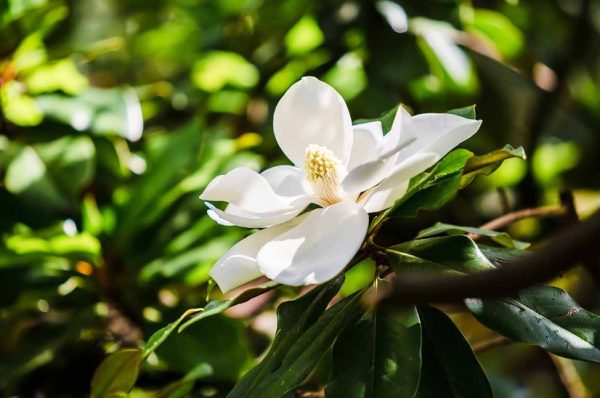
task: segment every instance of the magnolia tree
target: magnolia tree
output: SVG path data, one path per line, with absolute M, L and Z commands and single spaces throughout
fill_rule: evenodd
M 139 368 L 161 345 L 180 332 L 230 308 L 284 286 L 301 286 L 295 299 L 282 302 L 277 306 L 277 330 L 268 348 L 229 393 L 228 397 L 288 397 L 298 393 L 298 388 L 317 367 L 324 354 L 331 350 L 332 372 L 323 383 L 325 397 L 492 397 L 491 387 L 474 353 L 510 340 L 537 345 L 559 356 L 593 362 L 600 361 L 598 316 L 581 308 L 563 289 L 538 284 L 583 257 L 585 245 L 591 244 L 589 231 L 598 231 L 598 216 L 570 231 L 558 241 L 566 249 L 561 252 L 540 251 L 526 256 L 528 244 L 496 230 L 511 222 L 537 213 L 541 216 L 563 216 L 568 213 L 568 197 L 564 207 L 511 214 L 480 228 L 436 223 L 408 241 L 380 242 L 378 233 L 389 218 L 418 216 L 418 211 L 439 209 L 479 175 L 491 174 L 506 159 L 525 156 L 523 149 L 508 146 L 481 156 L 456 147 L 476 133 L 481 125 L 473 106 L 442 113 L 412 114 L 401 105 L 377 119 L 353 122 L 343 98 L 330 86 L 313 77 L 305 77 L 290 87 L 280 100 L 273 114 L 276 142 L 291 164 L 272 167 L 259 173 L 247 167 L 234 168 L 212 180 L 200 196 L 208 208 L 208 214 L 218 225 L 248 227 L 250 234 L 231 247 L 214 265 L 209 273 L 221 292 L 208 292 L 214 299 L 202 308 L 192 308 L 151 336 L 143 349 L 125 349 L 108 356 L 96 371 L 92 384 L 92 397 L 105 397 L 126 393 L 135 384 Z M 503 337 L 483 347 L 472 347 L 443 310 L 445 302 L 462 302 L 477 320 Z M 209 371 L 201 365 L 179 381 L 166 386 L 157 396 L 183 396 Z M 350 291 L 341 289 L 348 274 L 371 263 L 371 275 Z M 232 360 L 223 352 L 223 360 Z

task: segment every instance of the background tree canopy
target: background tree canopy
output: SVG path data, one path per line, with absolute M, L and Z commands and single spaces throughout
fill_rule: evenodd
M 273 340 L 277 328 L 299 344 L 309 337 L 288 323 L 308 307 L 322 323 L 350 309 L 360 311 L 356 293 L 372 282 L 378 262 L 364 261 L 346 272 L 345 280 L 335 280 L 293 301 L 304 289 L 262 285 L 233 302 L 225 300 L 209 281 L 209 269 L 220 256 L 249 232 L 241 228 L 220 226 L 210 219 L 198 195 L 215 176 L 242 165 L 257 170 L 287 162 L 276 145 L 272 127 L 273 108 L 285 91 L 303 75 L 317 76 L 340 91 L 355 118 L 380 120 L 388 127 L 399 102 L 413 113 L 456 111 L 464 116 L 483 119 L 482 129 L 449 159 L 431 173 L 445 183 L 427 186 L 403 203 L 379 232 L 376 242 L 388 248 L 386 263 L 396 272 L 411 259 L 422 265 L 464 272 L 500 264 L 530 241 L 535 247 L 565 225 L 564 214 L 571 209 L 583 220 L 600 206 L 600 39 L 600 1 L 438 0 L 417 1 L 185 0 L 0 0 L 0 395 L 54 397 L 109 396 L 132 389 L 131 397 L 220 397 L 239 390 L 262 368 L 254 366 Z M 363 358 L 349 348 L 366 342 L 376 320 L 399 327 L 370 348 L 375 356 L 401 346 L 403 359 L 388 359 L 404 369 L 402 386 L 414 385 L 420 397 L 486 396 L 491 389 L 496 397 L 600 397 L 599 365 L 566 359 L 553 354 L 598 362 L 598 288 L 586 270 L 578 266 L 545 286 L 534 286 L 509 299 L 468 299 L 464 305 L 423 306 L 389 314 L 387 309 L 362 313 L 351 327 L 323 342 L 317 364 L 300 380 L 285 379 L 298 396 L 387 396 L 385 381 L 369 380 L 372 395 L 356 395 L 347 365 Z M 512 210 L 542 207 L 544 217 L 528 217 L 506 225 L 469 230 Z M 536 324 L 580 337 L 589 349 L 583 353 L 563 345 L 561 338 L 524 331 Z M 271 379 L 257 379 L 255 388 L 266 396 L 284 396 Z M 410 244 L 411 239 L 438 236 L 430 248 Z M 459 256 L 461 267 L 435 256 L 441 253 Z M 491 349 L 505 341 L 498 333 L 522 342 Z M 412 354 L 424 362 L 411 374 Z M 300 364 L 289 359 L 293 374 L 301 375 Z M 505 147 L 491 157 L 467 158 Z M 372 372 L 385 372 L 385 357 L 381 361 Z M 529 319 L 514 312 L 515 305 L 527 312 Z M 260 366 L 277 375 L 267 359 Z M 333 296 L 338 303 L 321 315 Z M 580 314 L 565 325 L 564 315 Z M 289 352 L 310 353 L 298 345 Z M 470 238 L 485 240 L 479 249 Z M 412 353 L 413 342 L 424 349 Z M 463 391 L 465 377 L 473 382 Z M 274 341 L 284 348 L 290 341 Z

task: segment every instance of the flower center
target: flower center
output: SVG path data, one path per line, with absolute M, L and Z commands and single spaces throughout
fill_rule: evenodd
M 317 145 L 310 145 L 306 148 L 305 155 L 304 168 L 306 173 L 306 177 L 315 191 L 316 195 L 328 205 L 336 203 L 342 200 L 339 189 L 340 182 L 344 175 L 344 168 L 341 162 L 332 151 L 325 147 Z

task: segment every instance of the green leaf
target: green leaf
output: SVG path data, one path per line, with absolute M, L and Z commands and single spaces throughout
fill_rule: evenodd
M 503 57 L 510 59 L 518 56 L 522 49 L 525 41 L 523 34 L 513 23 L 509 17 L 499 12 L 491 10 L 478 8 L 472 10 L 471 17 L 465 25 L 467 31 L 476 35 L 488 41 L 501 53 Z
M 326 387 L 326 397 L 341 398 L 413 397 L 418 388 L 421 368 L 421 327 L 419 317 L 415 307 L 397 308 L 386 306 L 365 312 L 357 323 L 349 325 L 337 340 L 333 348 L 334 364 L 332 379 Z
M 475 120 L 476 118 L 476 105 L 471 105 L 462 108 L 458 108 L 447 111 L 446 113 L 457 115 L 465 118 Z
M 492 397 L 492 391 L 486 376 L 468 342 L 446 314 L 430 306 L 419 307 L 419 315 L 421 319 L 423 331 L 423 365 L 419 389 L 417 397 L 422 398 L 438 398 L 442 397 L 463 398 L 469 398 L 473 397 L 482 398 Z
M 465 299 L 467 306 L 476 317 L 485 325 L 503 335 L 515 340 L 537 345 L 555 354 L 569 358 L 595 362 L 600 362 L 600 317 L 592 312 L 587 311 L 580 306 L 563 290 L 555 287 L 547 286 L 534 286 L 518 293 L 515 297 L 509 298 L 487 299 Z
M 69 203 L 68 199 L 48 174 L 48 168 L 35 150 L 31 147 L 26 147 L 18 154 L 8 166 L 5 179 L 6 189 L 13 194 L 20 195 L 23 199 L 32 203 L 38 203 L 43 202 L 44 206 L 59 209 L 64 209 L 69 207 Z
M 12 161 L 7 168 L 6 177 L 6 186 L 9 191 L 20 196 L 34 205 L 55 207 L 59 209 L 68 208 L 78 197 L 80 192 L 92 180 L 95 170 L 95 148 L 91 138 L 83 136 L 68 136 L 46 143 L 25 147 Z
M 508 233 L 472 227 L 454 225 L 439 222 L 431 227 L 420 231 L 416 237 L 418 239 L 429 237 L 444 233 L 451 235 L 463 233 L 471 233 L 489 237 L 494 241 L 508 248 L 514 249 L 523 250 L 529 247 L 529 243 L 513 239 Z
M 301 384 L 304 380 L 313 370 L 324 353 L 328 350 L 342 330 L 358 316 L 361 304 L 360 300 L 363 292 L 361 291 L 342 300 L 329 309 L 310 327 L 297 339 L 292 346 L 285 350 L 284 356 L 280 366 L 264 378 L 247 397 L 279 397 L 284 396 L 294 388 Z
M 181 379 L 171 383 L 158 391 L 152 398 L 184 398 L 189 396 L 192 391 L 195 381 L 210 375 L 212 373 L 212 369 L 209 365 L 202 363 L 188 373 Z
M 242 56 L 234 52 L 218 51 L 212 51 L 197 61 L 193 67 L 192 74 L 192 81 L 196 87 L 208 92 L 218 92 L 227 86 L 243 89 L 247 89 L 251 88 L 257 84 L 260 76 L 257 68 Z
M 103 361 L 97 369 L 93 377 L 91 384 L 91 398 L 108 398 L 125 397 L 129 391 L 134 385 L 138 375 L 139 369 L 144 357 L 142 349 L 123 349 L 112 354 L 103 360 Z
M 135 142 L 142 136 L 143 122 L 141 107 L 135 90 L 118 88 L 108 89 L 90 88 L 73 97 L 60 94 L 46 94 L 36 97 L 37 103 L 44 115 L 58 121 L 69 125 L 77 131 L 89 131 L 101 135 L 119 135 Z
M 221 313 L 225 310 L 233 306 L 247 301 L 272 289 L 279 285 L 275 282 L 271 281 L 264 284 L 246 290 L 239 295 L 232 299 L 226 300 L 214 300 L 208 303 L 204 308 L 190 309 L 186 311 L 175 321 L 165 326 L 154 333 L 148 340 L 144 348 L 144 356 L 148 356 L 152 352 L 156 350 L 173 332 L 179 328 L 179 332 L 183 332 L 188 327 L 201 320 Z
M 277 332 L 274 340 L 263 360 L 246 374 L 228 395 L 229 398 L 237 397 L 250 398 L 258 385 L 266 380 L 282 367 L 286 358 L 293 359 L 288 356 L 292 348 L 309 329 L 319 321 L 328 304 L 339 290 L 344 280 L 342 275 L 313 289 L 299 298 L 280 304 L 277 310 Z M 280 396 L 276 394 L 270 396 Z
M 438 209 L 454 198 L 460 187 L 461 177 L 462 171 L 469 159 L 473 156 L 472 152 L 462 149 L 458 149 L 451 152 L 435 165 L 431 171 L 425 172 L 421 175 L 414 177 L 410 184 L 415 187 L 412 191 L 410 186 L 406 194 L 391 209 L 389 213 L 392 216 L 398 216 L 411 217 L 416 216 L 419 211 L 426 210 L 430 211 Z
M 324 40 L 324 35 L 315 19 L 310 16 L 304 16 L 289 30 L 285 37 L 284 41 L 288 54 L 293 56 L 308 53 L 320 46 Z
M 421 239 L 415 240 L 391 247 L 386 252 L 392 266 L 396 273 L 420 271 L 428 271 L 457 273 L 466 273 L 482 271 L 493 269 L 494 265 L 489 261 L 473 240 L 463 235 L 453 235 L 455 236 Z
M 249 345 L 244 334 L 244 328 L 241 320 L 232 319 L 221 315 L 208 318 L 197 324 L 196 327 L 187 329 L 181 333 L 173 334 L 156 349 L 155 353 L 160 360 L 165 362 L 170 369 L 183 373 L 187 373 L 199 368 L 198 366 L 205 365 L 201 373 L 201 377 L 220 382 L 235 382 L 246 368 L 251 364 L 252 358 Z
M 124 204 L 121 210 L 123 216 L 117 234 L 119 243 L 124 244 L 130 240 L 132 235 L 141 228 L 156 220 L 159 214 L 156 213 L 157 204 L 168 190 L 174 186 L 180 178 L 184 177 L 186 171 L 191 172 L 196 159 L 199 155 L 202 144 L 202 136 L 199 132 L 200 127 L 197 123 L 193 122 L 186 125 L 179 130 L 171 132 L 164 137 L 164 141 L 149 163 L 148 169 L 136 182 L 129 195 L 131 199 Z
M 203 311 L 193 316 L 180 326 L 179 332 L 181 332 L 193 324 L 203 319 L 220 313 L 231 307 L 249 300 L 275 288 L 280 285 L 274 281 L 270 281 L 263 284 L 246 290 L 234 298 L 227 300 L 214 300 L 210 302 L 204 307 Z
M 460 183 L 461 188 L 471 183 L 474 178 L 479 175 L 488 175 L 497 170 L 505 159 L 516 158 L 525 159 L 526 155 L 523 147 L 514 148 L 507 144 L 503 149 L 496 150 L 484 155 L 474 156 L 469 160 L 464 168 L 462 179 Z
M 182 314 L 177 320 L 167 325 L 160 329 L 151 336 L 146 343 L 144 347 L 144 357 L 147 357 L 151 353 L 157 349 L 177 328 L 181 323 L 184 320 L 192 314 L 199 312 L 204 310 L 202 309 L 189 309 Z

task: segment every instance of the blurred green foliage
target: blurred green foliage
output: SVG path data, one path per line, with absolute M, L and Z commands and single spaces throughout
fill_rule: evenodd
M 272 136 L 271 117 L 277 98 L 302 75 L 315 75 L 334 86 L 348 101 L 352 114 L 369 120 L 402 103 L 415 112 L 444 111 L 475 103 L 484 127 L 467 145 L 479 154 L 507 144 L 525 146 L 530 159 L 513 158 L 460 193 L 448 206 L 414 219 L 397 219 L 384 226 L 382 240 L 395 244 L 407 240 L 438 220 L 457 225 L 476 225 L 503 212 L 506 205 L 515 207 L 556 202 L 560 189 L 574 189 L 577 207 L 588 213 L 600 203 L 600 175 L 595 158 L 600 151 L 600 1 L 591 1 L 595 14 L 585 15 L 589 30 L 574 50 L 570 38 L 582 22 L 576 16 L 585 1 L 402 1 L 407 22 L 393 5 L 360 1 L 160 0 L 150 3 L 138 0 L 1 0 L 0 13 L 0 396 L 88 396 L 93 373 L 105 354 L 121 347 L 134 347 L 189 308 L 202 306 L 219 292 L 208 290 L 208 271 L 216 259 L 248 231 L 218 226 L 208 218 L 198 194 L 214 176 L 241 165 L 257 169 L 284 162 Z M 269 294 L 267 299 L 200 322 L 169 338 L 144 364 L 132 397 L 146 397 L 163 388 L 160 396 L 224 396 L 268 345 L 274 332 L 275 304 L 296 291 L 286 288 Z M 515 349 L 503 357 L 492 352 L 481 358 L 497 397 L 561 397 L 562 391 L 553 368 L 531 351 Z M 375 270 L 367 261 L 348 273 L 340 295 L 347 297 L 363 287 Z M 534 239 L 556 225 L 537 222 L 511 230 L 516 238 Z M 587 308 L 598 309 L 600 302 L 583 283 L 567 286 Z M 576 364 L 593 396 L 600 393 L 600 384 L 591 376 L 598 366 Z M 487 333 L 467 320 L 457 320 L 468 338 Z M 547 94 L 556 97 L 556 107 L 538 106 Z M 141 353 L 133 350 L 119 360 L 138 362 Z M 533 132 L 530 125 L 538 118 L 544 121 Z M 319 373 L 307 385 L 318 385 Z M 408 32 L 397 33 L 406 24 Z

